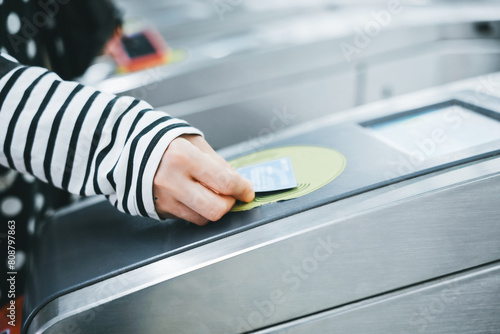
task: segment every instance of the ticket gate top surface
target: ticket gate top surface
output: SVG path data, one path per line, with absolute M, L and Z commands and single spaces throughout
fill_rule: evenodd
M 470 91 L 460 91 L 435 94 L 422 99 L 413 99 L 403 107 L 390 101 L 376 104 L 369 112 L 345 114 L 342 120 L 328 120 L 299 128 L 258 147 L 234 147 L 225 151 L 226 157 L 231 159 L 268 149 L 299 146 L 329 148 L 341 153 L 345 159 L 345 167 L 337 177 L 317 190 L 295 199 L 274 202 L 245 211 L 231 212 L 217 222 L 201 227 L 181 221 L 156 222 L 148 219 L 132 217 L 117 212 L 105 201 L 83 204 L 81 208 L 62 211 L 37 228 L 38 237 L 30 263 L 31 278 L 28 284 L 24 312 L 24 329 L 46 325 L 40 311 L 72 292 L 147 265 L 252 229 L 263 225 L 335 202 L 404 181 L 492 157 L 500 153 L 500 99 Z

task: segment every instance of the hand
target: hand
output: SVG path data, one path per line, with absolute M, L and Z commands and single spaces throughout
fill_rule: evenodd
M 155 208 L 161 218 L 169 218 L 178 217 L 199 225 L 204 225 L 211 221 L 217 221 L 232 208 L 236 200 L 251 202 L 255 196 L 251 183 L 238 174 L 223 158 L 219 156 L 201 136 L 195 135 L 183 135 L 173 140 L 165 152 L 163 156 L 153 181 L 153 192 L 155 199 Z

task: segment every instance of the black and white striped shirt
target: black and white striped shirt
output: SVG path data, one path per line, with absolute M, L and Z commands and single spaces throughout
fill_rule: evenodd
M 185 122 L 153 108 L 145 102 L 128 97 L 117 97 L 74 82 L 64 81 L 54 73 L 43 68 L 23 66 L 0 55 L 0 164 L 34 176 L 72 193 L 82 195 L 106 194 L 113 205 L 123 212 L 159 219 L 154 206 L 152 190 L 154 176 L 164 152 L 172 140 L 183 134 L 202 134 Z

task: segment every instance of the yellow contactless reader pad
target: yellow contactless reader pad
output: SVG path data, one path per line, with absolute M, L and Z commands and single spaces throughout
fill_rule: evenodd
M 332 181 L 342 173 L 346 165 L 346 159 L 343 154 L 330 148 L 314 146 L 284 146 L 251 153 L 228 162 L 236 169 L 269 161 L 285 158 L 290 158 L 297 183 L 297 187 L 284 191 L 269 193 L 258 193 L 253 201 L 249 203 L 245 203 L 237 202 L 230 211 L 236 212 L 239 211 L 246 211 L 265 204 L 286 200 L 294 199 L 310 193 L 324 186 Z

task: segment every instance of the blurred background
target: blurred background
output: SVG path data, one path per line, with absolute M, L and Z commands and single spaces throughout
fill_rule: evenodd
M 400 1 L 260 0 L 115 0 L 124 14 L 125 53 L 132 57 L 140 58 L 154 49 L 144 41 L 136 38 L 144 32 L 153 32 L 151 40 L 160 46 L 161 63 L 138 61 L 123 65 L 115 52 L 99 58 L 80 80 L 109 92 L 130 95 L 146 100 L 154 106 L 186 120 L 203 130 L 209 142 L 217 149 L 248 140 L 337 111 L 402 94 L 500 70 L 500 1 Z M 277 122 L 273 119 L 284 113 L 288 114 Z

